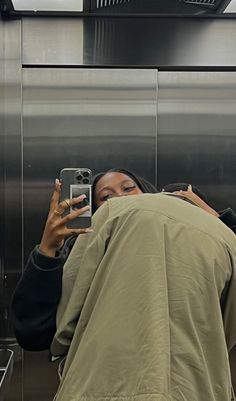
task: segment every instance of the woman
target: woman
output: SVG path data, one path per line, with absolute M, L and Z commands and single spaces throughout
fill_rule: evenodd
M 54 193 L 51 200 L 49 212 L 42 238 L 40 244 L 36 246 L 29 256 L 24 273 L 18 284 L 13 296 L 12 307 L 12 319 L 16 337 L 19 343 L 24 349 L 34 351 L 41 351 L 49 348 L 56 329 L 56 312 L 61 294 L 62 278 L 63 266 L 73 246 L 78 234 L 90 233 L 91 229 L 68 229 L 66 226 L 68 219 L 72 219 L 77 217 L 87 210 L 87 207 L 80 209 L 71 213 L 66 217 L 61 216 L 62 211 L 70 206 L 63 199 L 60 203 L 60 182 L 56 180 Z M 93 213 L 108 199 L 112 197 L 119 196 L 135 195 L 145 193 L 154 193 L 158 192 L 156 188 L 146 180 L 124 169 L 111 169 L 104 173 L 100 173 L 94 177 L 92 189 L 92 196 L 93 200 L 92 209 Z M 81 202 L 84 196 L 70 200 L 71 205 Z
M 61 212 L 70 206 L 64 200 L 60 202 L 60 183 L 56 180 L 55 189 L 51 200 L 49 213 L 40 245 L 36 246 L 30 255 L 23 275 L 14 293 L 12 305 L 12 315 L 16 338 L 23 349 L 34 351 L 41 351 L 49 348 L 56 329 L 56 313 L 61 294 L 63 266 L 73 246 L 78 234 L 90 233 L 91 229 L 78 229 L 75 236 L 75 229 L 69 230 L 66 226 L 67 220 L 77 217 L 85 211 L 86 207 L 70 214 L 65 219 L 60 216 Z M 145 193 L 154 193 L 158 192 L 156 188 L 146 180 L 124 169 L 111 169 L 106 172 L 100 173 L 93 178 L 92 195 L 93 201 L 92 208 L 93 214 L 109 197 L 135 195 Z M 217 214 L 205 201 L 204 195 L 194 186 L 194 192 L 188 188 L 188 184 L 170 184 L 163 189 L 167 192 L 173 192 L 177 195 L 183 196 L 212 214 Z M 224 221 L 232 230 L 236 225 L 236 215 L 235 222 L 232 218 Z M 71 205 L 81 202 L 84 198 L 80 197 L 70 201 Z

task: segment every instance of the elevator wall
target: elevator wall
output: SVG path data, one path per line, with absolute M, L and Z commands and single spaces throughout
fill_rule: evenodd
M 0 229 L 1 263 L 1 346 L 13 349 L 15 354 L 14 373 L 6 401 L 51 401 L 58 383 L 56 365 L 49 363 L 47 352 L 34 353 L 22 351 L 16 342 L 11 324 L 9 303 L 15 286 L 20 277 L 30 251 L 40 240 L 54 181 L 62 167 L 78 166 L 90 167 L 95 173 L 114 166 L 128 168 L 146 177 L 160 188 L 169 182 L 184 181 L 197 185 L 208 197 L 212 205 L 219 210 L 228 206 L 236 210 L 236 201 L 234 179 L 236 171 L 235 151 L 236 147 L 236 54 L 234 50 L 236 35 L 235 20 L 161 19 L 140 20 L 136 19 L 101 19 L 25 18 L 17 21 L 0 21 L 0 73 L 1 95 L 0 105 L 1 137 L 1 186 L 0 201 L 1 225 Z

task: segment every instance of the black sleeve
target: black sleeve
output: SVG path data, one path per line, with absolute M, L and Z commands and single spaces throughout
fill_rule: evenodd
M 231 208 L 228 208 L 220 212 L 219 213 L 219 219 L 226 225 L 236 234 L 236 215 Z
M 25 270 L 14 292 L 11 307 L 12 320 L 16 338 L 21 347 L 27 350 L 34 351 L 39 351 L 49 349 L 53 337 L 56 329 L 56 313 L 61 294 L 63 266 L 75 240 L 68 239 L 61 251 L 53 258 L 42 254 L 37 245 L 30 255 L 27 262 Z

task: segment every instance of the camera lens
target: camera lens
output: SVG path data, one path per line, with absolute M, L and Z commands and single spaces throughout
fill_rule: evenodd
M 77 181 L 81 181 L 83 178 L 81 174 L 78 174 L 76 177 Z
M 86 178 L 84 178 L 83 181 L 84 184 L 88 184 L 89 182 L 90 181 Z
M 85 177 L 89 177 L 89 172 L 85 171 L 83 173 L 84 178 Z

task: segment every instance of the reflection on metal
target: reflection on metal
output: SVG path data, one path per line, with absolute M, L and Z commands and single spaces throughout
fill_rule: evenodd
M 84 62 L 84 19 L 48 18 L 41 19 L 25 18 L 22 23 L 22 30 L 23 38 L 22 42 L 23 48 L 23 64 L 31 64 L 31 63 L 51 65 L 59 64 L 60 65 L 67 64 L 82 65 Z
M 14 21 L 10 24 L 5 23 L 0 20 L 1 29 L 4 37 L 3 66 L 4 73 L 1 77 L 1 84 L 3 97 L 1 98 L 2 110 L 4 114 L 1 118 L 3 121 L 1 136 L 3 139 L 3 158 L 1 177 L 2 195 L 1 201 L 2 207 L 0 211 L 1 229 L 1 258 L 3 262 L 3 267 L 0 284 L 1 294 L 0 317 L 0 342 L 12 341 L 13 334 L 10 319 L 10 309 L 9 305 L 11 297 L 16 281 L 20 276 L 22 269 L 22 249 L 21 234 L 22 230 L 21 205 L 21 70 L 21 54 L 20 50 L 21 36 L 21 25 L 20 21 Z M 14 252 L 11 251 L 13 245 L 14 243 Z
M 158 77 L 159 86 L 158 109 L 158 183 L 161 188 L 171 182 L 186 182 L 197 186 L 204 192 L 217 210 L 221 210 L 227 207 L 231 207 L 236 211 L 236 188 L 235 184 L 236 166 L 236 72 L 159 72 Z
M 13 351 L 8 349 L 0 349 L 0 401 L 5 401 L 9 386 L 13 370 Z
M 0 33 L 1 37 L 0 52 L 0 82 L 1 90 L 0 103 L 1 167 L 0 214 L 1 225 L 0 232 L 1 271 L 0 282 L 0 348 L 16 348 L 16 343 L 11 323 L 10 312 L 10 305 L 12 294 L 16 284 L 22 273 L 22 203 L 21 160 L 21 60 L 21 21 L 12 21 L 9 23 L 5 22 L 0 19 Z M 21 370 L 22 364 L 22 351 L 19 354 L 19 368 L 17 374 L 18 379 L 13 388 L 9 385 L 7 392 L 14 391 L 15 394 L 22 394 Z M 3 389 L 5 394 L 5 384 L 3 384 Z M 7 371 L 4 377 L 8 377 Z
M 122 167 L 133 170 L 155 182 L 157 82 L 157 70 L 93 69 L 84 69 L 24 68 L 23 73 L 23 126 L 24 148 L 24 207 L 25 251 L 27 255 L 37 241 L 39 241 L 48 208 L 48 203 L 55 179 L 63 167 L 89 167 L 94 173 L 114 167 Z M 34 226 L 30 224 L 33 216 Z M 53 155 L 52 159 L 47 157 Z
M 236 63 L 235 41 L 236 29 L 236 21 L 232 19 L 209 20 L 205 18 L 201 19 L 165 18 L 101 18 L 96 17 L 87 19 L 77 18 L 49 18 L 39 19 L 27 18 L 23 19 L 23 65 L 34 65 L 83 66 L 134 67 L 139 68 L 156 66 L 168 69 L 180 68 L 229 67 L 235 67 Z
M 13 289 L 22 272 L 22 232 L 24 237 L 24 260 L 28 257 L 29 252 L 40 239 L 47 211 L 54 180 L 62 167 L 79 166 L 90 166 L 95 173 L 113 166 L 131 169 L 161 186 L 174 181 L 185 181 L 198 185 L 218 210 L 230 206 L 236 210 L 236 191 L 234 183 L 236 172 L 236 72 L 158 72 L 152 67 L 159 65 L 166 68 L 185 67 L 232 67 L 236 66 L 235 39 L 235 20 L 180 19 L 134 18 L 40 19 L 26 18 L 22 21 L 9 21 L 6 31 L 0 23 L 0 35 L 5 39 L 0 44 L 0 83 L 3 88 L 4 97 L 0 99 L 1 158 L 4 162 L 4 170 L 1 175 L 0 208 L 1 260 L 1 342 L 8 343 L 14 340 L 9 313 L 9 305 Z M 36 353 L 24 352 L 23 362 L 21 352 L 16 366 L 16 353 L 14 352 L 14 368 L 10 398 L 18 397 L 17 401 L 31 401 L 39 397 L 45 401 L 52 400 L 57 384 L 56 366 L 48 364 L 47 353 Z M 39 375 L 45 380 L 43 388 L 38 381 Z M 21 44 L 24 56 L 22 72 Z M 24 210 L 22 203 L 22 184 L 23 189 Z M 23 24 L 23 39 L 20 31 Z M 24 225 L 22 230 L 22 208 Z M 124 67 L 137 67 L 131 70 Z

